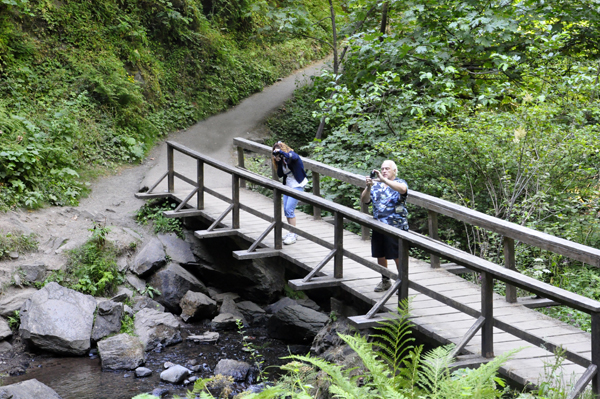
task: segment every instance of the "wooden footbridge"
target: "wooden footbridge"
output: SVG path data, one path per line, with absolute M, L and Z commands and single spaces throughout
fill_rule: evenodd
M 194 232 L 198 239 L 237 235 L 252 243 L 248 249 L 234 252 L 236 259 L 247 259 L 279 256 L 305 269 L 308 273 L 303 279 L 290 281 L 290 286 L 300 290 L 329 287 L 338 287 L 374 306 L 366 315 L 351 317 L 351 322 L 359 328 L 371 327 L 397 308 L 399 299 L 411 297 L 410 317 L 418 331 L 440 343 L 454 343 L 456 354 L 464 366 L 480 364 L 501 353 L 521 348 L 500 370 L 503 375 L 523 385 L 538 384 L 547 364 L 553 363 L 555 350 L 564 349 L 563 375 L 573 386 L 569 398 L 578 398 L 590 383 L 594 395 L 600 394 L 600 303 L 520 274 L 515 268 L 514 241 L 541 248 L 600 268 L 600 250 L 562 239 L 495 218 L 419 192 L 409 191 L 408 203 L 426 208 L 429 215 L 429 236 L 396 229 L 375 220 L 367 214 L 326 200 L 319 196 L 320 176 L 327 176 L 364 188 L 364 177 L 304 158 L 305 167 L 312 171 L 313 193 L 303 193 L 284 186 L 277 181 L 250 172 L 244 168 L 245 153 L 251 152 L 270 157 L 271 148 L 240 138 L 233 140 L 238 152 L 238 166 L 232 166 L 173 142 L 167 142 L 167 170 L 148 192 L 138 194 L 139 198 L 170 197 L 180 203 L 176 209 L 165 213 L 168 217 L 202 217 L 213 222 L 208 229 Z M 437 239 L 437 217 L 438 213 L 504 236 L 504 265 L 498 265 L 447 245 Z M 400 269 L 397 273 L 377 265 L 370 256 L 369 229 L 376 229 L 398 239 L 400 246 Z M 530 308 L 558 304 L 591 314 L 591 334 L 546 316 Z M 284 223 L 282 216 L 282 197 L 284 193 L 314 207 L 314 217 L 297 211 L 297 227 Z M 231 175 L 231 186 L 226 189 L 212 189 L 204 185 L 204 169 L 208 166 Z M 195 164 L 195 176 L 185 176 L 174 169 L 176 154 L 179 161 Z M 396 280 L 389 292 L 379 293 L 373 291 L 382 274 Z M 431 263 L 409 258 L 409 247 L 420 248 L 431 255 Z M 296 245 L 282 246 L 283 229 L 301 236 Z M 344 220 L 357 223 L 364 229 L 361 237 L 343 229 Z M 481 284 L 470 283 L 456 274 L 475 271 L 480 277 Z M 506 298 L 492 292 L 495 280 L 506 284 Z M 273 194 L 271 198 L 245 188 L 247 183 L 266 189 Z M 517 298 L 516 288 L 532 294 L 537 298 Z M 334 215 L 332 221 L 321 220 L 322 209 Z

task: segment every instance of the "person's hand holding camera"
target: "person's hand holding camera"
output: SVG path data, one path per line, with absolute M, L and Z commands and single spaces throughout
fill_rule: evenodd
M 373 185 L 375 179 L 379 179 L 381 178 L 380 173 L 379 171 L 374 169 L 375 170 L 372 170 L 369 177 L 366 177 L 366 183 L 369 187 Z
M 281 149 L 278 148 L 274 150 L 273 151 L 272 153 L 273 157 L 277 158 L 277 157 L 281 156 L 281 151 L 282 153 Z

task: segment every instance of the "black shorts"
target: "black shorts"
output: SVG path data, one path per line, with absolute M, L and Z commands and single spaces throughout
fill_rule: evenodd
M 398 238 L 387 235 L 379 232 L 373 229 L 371 239 L 372 257 L 379 258 L 391 259 L 395 259 L 399 258 Z

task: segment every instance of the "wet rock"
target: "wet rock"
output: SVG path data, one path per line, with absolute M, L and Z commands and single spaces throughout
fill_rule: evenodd
M 180 332 L 180 323 L 178 319 L 170 313 L 162 312 L 150 309 L 142 309 L 136 314 L 134 324 L 135 332 L 142 342 L 146 351 L 154 350 L 159 343 L 165 346 L 172 345 L 181 342 L 182 338 Z
M 322 354 L 331 348 L 341 346 L 345 344 L 338 334 L 348 334 L 350 331 L 347 319 L 343 318 L 334 322 L 329 321 L 325 327 L 320 330 L 313 340 L 310 351 L 316 355 L 320 355 Z
M 294 300 L 288 297 L 283 297 L 276 302 L 267 306 L 265 310 L 268 314 L 272 314 L 276 313 L 287 306 L 298 305 L 298 303 Z
M 162 243 L 156 238 L 152 238 L 142 249 L 135 258 L 130 268 L 132 272 L 141 277 L 145 277 L 166 264 L 166 255 Z
M 180 365 L 176 365 L 164 371 L 160 375 L 161 380 L 175 384 L 177 384 L 183 381 L 190 376 L 191 372 L 190 370 Z
M 179 303 L 187 291 L 201 292 L 207 295 L 208 292 L 204 284 L 181 266 L 173 263 L 170 263 L 158 271 L 149 279 L 149 284 L 159 290 L 162 294 L 155 298 L 160 303 L 169 311 L 176 314 L 180 314 L 181 310 Z
M 238 318 L 232 314 L 226 313 L 221 313 L 211 320 L 211 329 L 216 331 L 235 330 L 237 329 L 237 322 Z
M 135 369 L 135 374 L 137 378 L 143 378 L 152 375 L 152 370 L 148 369 L 150 368 L 143 367 L 139 367 Z
M 25 381 L 7 386 L 0 387 L 0 398 L 5 399 L 29 399 L 33 398 L 56 399 L 61 399 L 61 397 L 53 390 L 49 387 L 35 379 Z
M 231 376 L 234 380 L 238 382 L 245 381 L 251 366 L 247 363 L 231 359 L 221 359 L 215 368 L 215 375 Z
M 206 295 L 199 292 L 188 291 L 179 303 L 182 310 L 181 317 L 185 322 L 209 318 L 214 317 L 218 312 L 217 303 Z
M 91 334 L 96 306 L 96 300 L 91 296 L 82 294 L 73 290 L 63 287 L 53 281 L 34 294 L 24 304 L 20 314 L 21 320 L 20 333 L 23 338 L 31 341 L 36 347 L 53 352 L 68 355 L 84 355 L 89 350 Z
M 152 309 L 160 312 L 164 312 L 165 310 L 164 306 L 160 304 L 152 299 L 146 296 L 138 296 L 133 298 L 133 311 L 136 313 L 145 308 Z
M 269 320 L 267 324 L 268 333 L 270 337 L 293 343 L 304 343 L 311 342 L 321 329 L 328 322 L 329 317 L 323 314 L 308 308 L 298 305 L 290 305 L 276 312 Z
M 6 317 L 13 316 L 15 311 L 20 309 L 24 304 L 32 295 L 38 291 L 37 289 L 33 288 L 12 288 L 5 291 L 2 295 L 0 302 L 0 315 Z
M 196 270 L 201 279 L 206 281 L 210 281 L 219 288 L 240 292 L 243 297 L 255 301 L 268 302 L 275 299 L 282 291 L 285 284 L 284 268 L 279 267 L 272 262 L 266 262 L 262 259 L 254 259 L 254 260 L 230 262 L 224 261 L 209 265 L 199 264 Z
M 266 312 L 259 306 L 253 302 L 249 301 L 244 301 L 236 304 L 239 310 L 247 321 L 251 324 L 259 324 L 266 323 L 269 317 Z
M 134 274 L 130 273 L 126 273 L 126 279 L 129 284 L 136 289 L 140 293 L 144 291 L 146 287 L 146 283 L 145 281 Z
M 126 334 L 118 334 L 98 342 L 98 349 L 103 370 L 133 370 L 137 368 L 145 362 L 145 354 L 143 345 L 139 338 Z
M 309 298 L 305 298 L 301 299 L 295 299 L 296 303 L 302 306 L 312 309 L 316 311 L 321 311 L 321 307 L 315 302 Z
M 244 326 L 247 326 L 248 324 L 243 315 L 240 311 L 235 303 L 232 299 L 225 299 L 222 304 L 220 308 L 220 313 L 230 314 L 234 315 L 237 319 L 241 320 Z
M 6 319 L 0 318 L 0 340 L 3 340 L 11 336 L 12 336 L 13 333 Z
M 164 369 L 167 369 L 172 367 L 176 364 L 169 361 L 168 361 L 164 363 L 163 366 Z
M 124 309 L 124 304 L 112 301 L 104 301 L 98 304 L 96 317 L 91 338 L 96 342 L 109 335 L 114 334 L 119 332 L 121 328 L 121 320 Z
M 213 299 L 220 304 L 222 304 L 224 300 L 228 299 L 233 301 L 237 301 L 240 297 L 240 295 L 236 293 L 232 292 L 226 292 L 224 293 L 215 293 Z
M 157 388 L 153 390 L 151 394 L 158 397 L 158 398 L 162 398 L 165 395 L 169 393 L 169 390 L 164 388 Z
M 168 256 L 171 258 L 171 261 L 180 264 L 196 263 L 196 259 L 190 247 L 190 244 L 179 238 L 173 233 L 167 234 L 159 234 L 158 238 L 162 243 Z
M 204 334 L 200 335 L 190 335 L 185 339 L 191 341 L 198 343 L 215 343 L 219 340 L 220 334 L 216 332 L 205 332 Z
M 13 345 L 6 341 L 1 341 L 0 344 L 0 353 L 6 353 L 11 351 L 12 349 L 13 351 Z

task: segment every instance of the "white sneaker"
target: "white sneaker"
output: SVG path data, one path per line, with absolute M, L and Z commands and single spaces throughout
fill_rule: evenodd
M 297 239 L 297 235 L 293 233 L 288 233 L 283 240 L 283 244 L 288 245 L 290 245 L 296 243 Z

